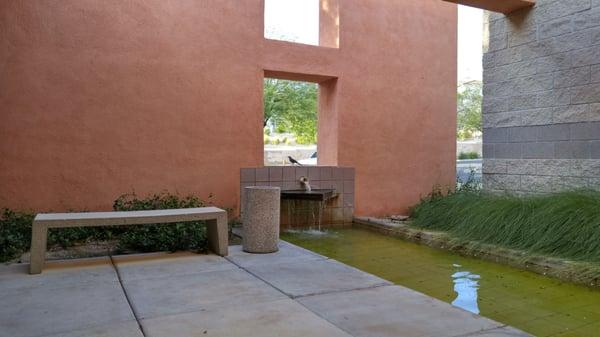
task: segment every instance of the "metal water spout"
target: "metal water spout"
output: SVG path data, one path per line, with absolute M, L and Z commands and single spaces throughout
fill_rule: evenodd
M 311 190 L 311 188 L 310 183 L 308 178 L 304 176 L 301 176 L 299 180 L 302 186 L 305 191 L 310 192 Z

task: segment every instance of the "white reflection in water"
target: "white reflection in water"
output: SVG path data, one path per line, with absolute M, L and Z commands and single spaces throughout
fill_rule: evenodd
M 329 232 L 324 230 L 312 229 L 289 229 L 285 230 L 286 233 L 295 234 L 302 234 L 316 236 L 328 235 L 331 233 Z
M 478 306 L 478 292 L 480 275 L 473 274 L 467 271 L 460 271 L 455 273 L 452 275 L 454 286 L 454 290 L 457 294 L 456 298 L 451 304 L 455 306 L 476 314 L 480 313 Z

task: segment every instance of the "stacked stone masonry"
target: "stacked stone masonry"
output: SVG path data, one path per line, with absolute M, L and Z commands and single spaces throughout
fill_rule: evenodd
M 484 96 L 483 111 L 483 153 L 484 157 L 483 174 L 484 186 L 487 190 L 544 193 L 577 188 L 600 188 L 600 0 L 538 0 L 534 7 L 515 12 L 507 16 L 495 13 L 486 13 L 483 67 Z

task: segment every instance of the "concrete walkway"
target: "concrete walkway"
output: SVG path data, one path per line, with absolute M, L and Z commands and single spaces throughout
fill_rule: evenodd
M 239 246 L 232 246 L 228 258 L 210 255 L 176 254 L 146 254 L 48 263 L 48 268 L 40 275 L 27 275 L 27 265 L 0 266 L 0 336 L 19 337 L 53 336 L 58 337 L 93 336 L 137 337 L 244 336 L 296 336 L 327 337 L 372 336 L 441 337 L 448 336 L 511 337 L 528 335 L 490 320 L 472 314 L 403 287 L 393 285 L 382 279 L 282 241 L 280 251 L 274 254 L 254 255 L 244 253 Z

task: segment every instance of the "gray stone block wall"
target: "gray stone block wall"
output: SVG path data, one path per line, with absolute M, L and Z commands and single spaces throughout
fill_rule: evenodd
M 534 7 L 506 15 L 486 12 L 483 66 L 484 97 L 483 104 L 483 178 L 484 188 L 495 191 L 509 191 L 519 193 L 545 193 L 575 188 L 600 188 L 600 0 L 538 0 Z

